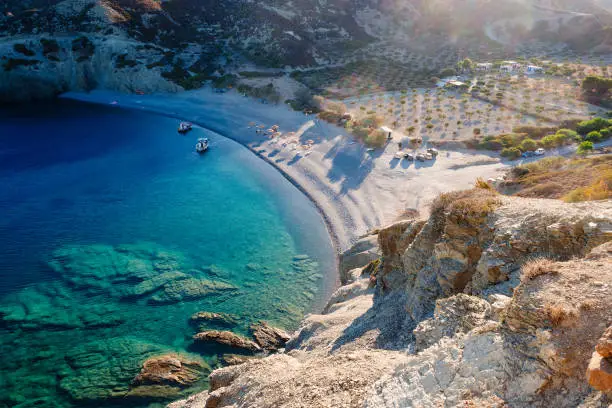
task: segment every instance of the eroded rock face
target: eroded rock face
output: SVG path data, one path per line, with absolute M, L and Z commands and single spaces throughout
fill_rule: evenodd
M 495 324 L 490 318 L 492 317 L 491 305 L 485 300 L 478 297 L 459 294 L 448 298 L 439 299 L 436 303 L 436 307 L 434 313 L 434 318 L 421 321 L 414 331 L 416 351 L 424 350 L 437 343 L 444 337 L 452 337 L 461 333 L 467 333 L 475 328 L 484 326 L 488 322 Z
M 287 344 L 286 352 L 214 372 L 215 386 L 197 403 L 177 403 L 173 407 L 288 407 L 319 406 L 384 408 L 422 406 L 426 407 L 505 406 L 524 408 L 537 406 L 606 408 L 612 402 L 588 383 L 605 390 L 608 370 L 604 357 L 592 360 L 594 350 L 609 351 L 609 334 L 597 343 L 612 321 L 612 310 L 607 299 L 612 299 L 612 239 L 608 227 L 612 218 L 612 202 L 569 205 L 562 203 L 504 198 L 488 212 L 472 212 L 467 201 L 455 215 L 441 211 L 422 224 L 406 222 L 381 230 L 384 250 L 376 249 L 370 237 L 347 254 L 382 254 L 383 263 L 375 278 L 376 287 L 362 269 L 374 257 L 362 256 L 351 271 L 349 282 L 334 294 L 323 315 L 309 315 Z M 521 280 L 521 269 L 526 261 L 545 254 L 549 254 L 553 266 Z
M 220 331 L 212 330 L 198 333 L 192 337 L 197 342 L 202 342 L 217 343 L 217 344 L 233 348 L 240 349 L 252 352 L 260 351 L 262 350 L 259 345 L 252 341 L 229 331 Z
M 277 350 L 284 347 L 287 342 L 291 337 L 288 333 L 281 329 L 270 326 L 267 322 L 260 322 L 251 326 L 255 340 L 262 349 L 270 351 Z
M 342 284 L 346 284 L 350 279 L 350 271 L 356 268 L 362 267 L 374 260 L 380 258 L 381 254 L 379 248 L 377 235 L 369 235 L 360 240 L 351 248 L 343 253 L 340 257 L 340 278 Z

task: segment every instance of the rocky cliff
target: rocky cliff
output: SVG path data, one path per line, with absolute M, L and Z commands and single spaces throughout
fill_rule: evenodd
M 433 203 L 430 218 L 404 220 L 367 236 L 341 257 L 342 287 L 332 296 L 323 314 L 308 316 L 281 353 L 213 371 L 210 377 L 210 390 L 171 404 L 169 408 L 236 407 L 503 407 L 607 407 L 612 401 L 610 353 L 612 281 L 612 201 L 568 205 L 557 201 L 504 198 L 489 191 L 479 189 L 443 195 Z

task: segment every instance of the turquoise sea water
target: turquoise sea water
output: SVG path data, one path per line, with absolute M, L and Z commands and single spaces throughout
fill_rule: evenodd
M 176 133 L 177 120 L 143 113 L 63 101 L 52 104 L 0 110 L 0 381 L 0 407 L 154 406 L 205 387 L 205 373 L 219 364 L 222 353 L 231 351 L 193 343 L 191 336 L 199 329 L 189 324 L 189 317 L 198 310 L 233 314 L 237 323 L 225 328 L 248 336 L 250 324 L 263 319 L 286 329 L 295 329 L 303 315 L 320 305 L 326 289 L 332 286 L 335 257 L 324 223 L 313 205 L 281 175 L 242 146 L 199 128 L 184 137 Z M 147 357 L 174 351 L 201 363 L 203 375 L 189 388 L 137 389 L 130 383 Z M 212 149 L 201 157 L 193 151 L 197 137 L 209 136 Z

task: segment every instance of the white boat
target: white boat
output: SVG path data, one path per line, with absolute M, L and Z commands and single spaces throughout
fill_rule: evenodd
M 202 153 L 206 151 L 208 149 L 209 143 L 208 139 L 206 138 L 200 138 L 196 144 L 196 150 L 198 153 Z
M 179 124 L 178 131 L 180 133 L 186 133 L 192 130 L 193 125 L 191 123 L 187 122 L 182 122 Z

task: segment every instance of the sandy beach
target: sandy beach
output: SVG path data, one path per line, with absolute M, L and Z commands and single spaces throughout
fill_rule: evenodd
M 370 151 L 356 141 L 341 128 L 320 121 L 314 116 L 292 111 L 284 105 L 268 105 L 242 96 L 235 92 L 219 94 L 207 89 L 174 94 L 131 95 L 108 91 L 94 91 L 90 93 L 65 93 L 63 97 L 87 102 L 148 111 L 187 120 L 243 144 L 280 171 L 315 203 L 325 218 L 338 251 L 344 251 L 359 237 L 371 230 L 393 222 L 410 208 L 426 213 L 429 202 L 441 192 L 469 188 L 478 177 L 498 177 L 507 165 L 486 155 L 465 151 L 441 151 L 436 161 L 411 162 L 394 158 L 399 148 L 395 140 L 384 148 Z M 278 125 L 278 133 L 266 132 L 274 125 Z

